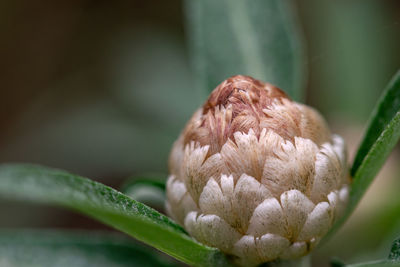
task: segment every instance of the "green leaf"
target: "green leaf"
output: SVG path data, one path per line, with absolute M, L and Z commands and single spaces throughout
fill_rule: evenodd
M 225 257 L 219 250 L 202 245 L 188 236 L 182 228 L 167 217 L 115 190 L 102 184 L 59 170 L 34 165 L 16 164 L 5 164 L 0 166 L 0 197 L 32 201 L 64 206 L 80 212 L 96 219 L 119 230 L 180 260 L 193 266 L 216 265 L 228 265 Z
M 351 264 L 347 265 L 345 264 L 339 265 L 337 266 L 350 267 L 360 267 L 379 266 L 383 266 L 381 267 L 390 266 L 400 266 L 400 239 L 398 239 L 393 242 L 390 253 L 387 259 L 380 260 L 362 263 Z M 332 265 L 332 266 L 333 267 L 338 265 Z
M 392 244 L 391 250 L 388 257 L 388 260 L 393 261 L 400 262 L 400 238 L 398 239 L 396 239 Z
M 373 113 L 367 130 L 358 152 L 351 172 L 354 176 L 350 198 L 350 210 L 354 209 L 357 204 L 378 172 L 397 143 L 400 137 L 400 71 L 398 71 L 384 92 L 376 108 Z
M 371 149 L 380 137 L 387 126 L 394 118 L 400 110 L 400 70 L 397 73 L 389 84 L 378 103 L 378 104 L 372 114 L 369 124 L 369 126 L 361 143 L 355 158 L 351 171 L 352 176 L 354 176 L 364 160 L 371 150 Z
M 387 267 L 400 266 L 400 263 L 398 262 L 392 262 L 384 260 L 377 260 L 379 261 L 374 261 L 362 263 L 359 263 L 355 264 L 345 265 L 345 267 Z
M 124 192 L 130 190 L 128 189 L 137 185 L 146 185 L 159 188 L 163 191 L 165 191 L 167 178 L 167 175 L 163 174 L 144 174 L 140 175 L 136 175 L 129 178 L 127 180 L 121 187 L 121 191 Z
M 333 258 L 330 263 L 330 266 L 333 267 L 344 267 L 345 265 L 342 261 L 336 258 Z
M 292 97 L 297 100 L 302 99 L 303 72 L 304 72 L 302 47 L 289 1 L 285 0 L 223 0 L 219 1 L 211 0 L 186 0 L 185 8 L 188 25 L 187 31 L 192 58 L 198 80 L 201 87 L 205 92 L 209 92 L 225 79 L 233 75 L 241 74 L 250 76 L 273 84 L 283 89 Z
M 398 71 L 387 87 L 372 114 L 369 125 L 364 138 L 357 153 L 351 172 L 353 177 L 353 181 L 350 194 L 350 202 L 344 215 L 330 232 L 329 236 L 339 228 L 350 215 L 355 208 L 359 201 L 395 146 L 400 138 L 400 71 Z
M 84 267 L 88 266 L 99 267 L 157 266 L 174 266 L 167 259 L 163 259 L 156 253 L 136 244 L 130 240 L 119 235 L 103 232 L 71 231 L 35 230 L 0 230 L 0 266 L 30 266 L 51 267 L 56 266 L 60 267 L 65 266 Z
M 159 210 L 163 209 L 165 202 L 165 187 L 166 179 L 167 175 L 163 175 L 147 174 L 143 174 L 145 175 L 134 176 L 128 179 L 128 180 L 121 188 L 121 192 L 130 197 L 134 199 Z M 163 176 L 165 178 L 159 178 Z

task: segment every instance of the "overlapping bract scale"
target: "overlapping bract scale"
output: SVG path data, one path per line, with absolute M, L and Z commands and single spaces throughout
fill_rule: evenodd
M 174 145 L 171 153 L 169 165 L 171 175 L 167 184 L 167 212 L 197 240 L 211 246 L 216 247 L 235 257 L 238 264 L 249 266 L 277 259 L 290 259 L 303 256 L 313 249 L 336 221 L 345 207 L 349 193 L 349 182 L 345 144 L 339 136 L 331 134 L 323 118 L 312 108 L 294 102 L 280 89 L 247 76 L 238 75 L 230 78 L 223 82 L 212 92 L 208 100 L 193 116 Z
M 323 144 L 320 148 L 308 139 L 296 138 L 294 143 L 283 139 L 272 131 L 263 130 L 258 139 L 252 130 L 248 134 L 239 133 L 235 134 L 235 140 L 228 141 L 222 148 L 221 152 L 207 157 L 208 147 L 193 143 L 187 145 L 183 153 L 183 165 L 180 179 L 172 174 L 168 181 L 168 212 L 193 236 L 201 242 L 237 256 L 239 262 L 245 257 L 247 263 L 252 262 L 256 264 L 278 258 L 289 259 L 304 255 L 325 235 L 339 215 L 347 200 L 348 191 L 345 174 L 341 169 L 345 159 L 340 156 L 343 143 L 337 135 L 332 142 Z M 272 150 L 267 146 L 276 148 Z

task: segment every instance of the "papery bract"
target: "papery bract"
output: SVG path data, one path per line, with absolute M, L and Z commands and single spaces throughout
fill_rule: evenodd
M 190 233 L 198 241 L 217 248 L 228 254 L 236 256 L 237 263 L 244 265 L 253 265 L 277 259 L 290 259 L 300 257 L 311 251 L 340 215 L 346 204 L 349 192 L 349 182 L 345 146 L 341 137 L 331 134 L 323 118 L 313 109 L 293 101 L 280 89 L 247 76 L 234 76 L 221 83 L 211 94 L 208 100 L 193 116 L 174 145 L 170 157 L 170 175 L 167 185 L 167 212 Z

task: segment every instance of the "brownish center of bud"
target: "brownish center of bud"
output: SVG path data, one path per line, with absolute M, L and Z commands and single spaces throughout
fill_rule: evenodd
M 271 105 L 271 104 L 274 99 L 287 98 L 289 97 L 280 89 L 270 84 L 262 82 L 248 76 L 237 75 L 226 80 L 222 83 L 213 91 L 203 107 L 203 114 L 207 114 L 208 111 L 214 113 L 215 108 L 220 106 L 227 107 L 231 104 L 233 110 L 232 119 L 244 111 L 251 111 L 259 115 L 263 114 L 262 110 Z
M 293 103 L 290 99 L 282 90 L 270 84 L 259 81 L 248 76 L 237 75 L 230 78 L 221 83 L 212 93 L 202 108 L 201 112 L 196 113 L 189 122 L 184 131 L 184 145 L 192 141 L 199 142 L 202 146 L 206 145 L 210 145 L 209 155 L 219 152 L 228 139 L 234 140 L 233 134 L 236 132 L 248 133 L 251 128 L 258 138 L 263 128 L 267 130 L 272 130 L 285 139 L 292 141 L 295 136 L 299 136 L 308 138 L 308 134 L 301 130 L 308 122 L 300 104 Z M 313 135 L 309 138 L 314 140 Z

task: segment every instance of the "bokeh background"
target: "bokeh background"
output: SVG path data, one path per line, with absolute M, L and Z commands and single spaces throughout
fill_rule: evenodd
M 2 0 L 0 4 L 0 162 L 30 162 L 65 169 L 117 188 L 131 175 L 151 172 L 167 175 L 167 160 L 170 147 L 182 128 L 193 112 L 206 98 L 195 86 L 186 41 L 182 0 L 160 1 L 95 1 L 91 0 L 71 1 L 64 0 L 54 1 Z M 326 116 L 334 131 L 344 136 L 348 143 L 352 159 L 370 113 L 380 94 L 392 76 L 400 66 L 400 2 L 395 0 L 305 0 L 293 2 L 305 43 L 307 55 L 303 64 L 307 74 L 306 103 L 317 108 Z M 333 255 L 347 262 L 377 259 L 386 255 L 392 240 L 400 235 L 400 152 L 395 151 L 344 228 L 331 240 L 314 253 L 313 259 L 318 266 L 324 266 Z M 62 209 L 25 203 L 8 202 L 1 200 L 0 206 L 1 213 L 0 228 L 65 228 L 108 229 L 90 219 Z

